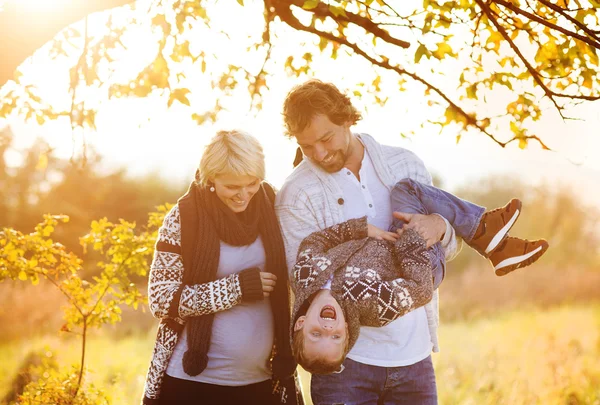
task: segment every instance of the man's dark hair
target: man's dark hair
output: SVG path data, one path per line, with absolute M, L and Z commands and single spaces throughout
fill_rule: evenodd
M 348 123 L 352 125 L 356 124 L 362 117 L 358 110 L 353 106 L 349 97 L 344 94 L 334 85 L 330 83 L 325 83 L 317 79 L 313 79 L 293 88 L 288 94 L 284 102 L 283 113 L 285 126 L 288 137 L 292 137 L 306 128 L 314 116 L 319 115 L 326 115 L 330 121 L 337 125 L 342 125 Z

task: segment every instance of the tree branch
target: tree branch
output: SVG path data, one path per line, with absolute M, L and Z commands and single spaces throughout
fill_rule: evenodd
M 444 99 L 454 110 L 464 117 L 467 124 L 477 128 L 480 131 L 489 137 L 500 146 L 504 147 L 506 143 L 499 141 L 482 126 L 477 121 L 476 117 L 468 113 L 455 103 L 441 90 L 417 75 L 397 66 L 391 65 L 388 59 L 378 60 L 368 54 L 357 45 L 348 41 L 345 37 L 340 38 L 330 33 L 319 30 L 311 26 L 305 26 L 293 15 L 290 9 L 284 6 L 277 5 L 277 14 L 286 24 L 295 29 L 301 31 L 308 32 L 348 47 L 374 65 L 393 71 L 400 75 L 405 75 L 411 77 L 412 79 L 421 83 Z
M 553 103 L 564 121 L 565 117 L 562 113 L 562 107 L 559 106 L 555 99 L 555 97 L 585 100 L 590 101 L 600 100 L 600 96 L 571 95 L 567 94 L 557 93 L 547 87 L 543 81 L 540 74 L 527 60 L 503 27 L 499 24 L 495 18 L 493 18 L 493 13 L 489 6 L 481 0 L 475 0 L 476 2 L 482 9 L 492 23 L 524 64 L 526 68 L 532 76 L 534 80 L 543 90 L 546 95 Z
M 597 41 L 600 41 L 600 38 L 596 34 L 596 32 L 590 29 L 584 24 L 565 12 L 565 10 L 560 7 L 545 0 L 537 0 L 545 6 L 557 12 L 572 23 Z
M 47 280 L 55 286 L 67 299 L 77 310 L 82 316 L 83 318 L 84 314 L 80 307 L 76 304 L 71 296 L 64 291 L 56 281 L 51 278 L 45 273 L 41 271 L 34 270 L 36 273 L 41 275 Z
M 563 119 L 562 109 L 554 99 L 552 91 L 546 86 L 536 70 L 527 60 L 505 30 L 497 21 L 488 5 L 481 0 L 475 0 L 485 14 L 498 31 L 504 38 L 523 63 L 534 79 L 534 80 L 543 90 L 546 95 L 552 102 Z
M 502 0 L 493 0 L 494 3 L 502 6 L 509 9 L 514 12 L 521 15 L 526 17 L 533 21 L 537 22 L 548 27 L 552 29 L 560 32 L 565 35 L 579 40 L 586 43 L 591 46 L 597 49 L 600 49 L 600 43 L 589 38 L 584 36 L 561 27 L 546 20 L 538 16 L 521 9 L 513 4 Z M 537 0 L 541 2 L 544 2 L 544 0 Z M 594 39 L 598 39 L 596 37 L 592 35 Z
M 404 48 L 410 48 L 410 43 L 409 42 L 395 38 L 375 23 L 367 18 L 348 11 L 337 16 L 332 12 L 327 4 L 321 2 L 314 9 L 306 10 L 320 17 L 330 17 L 337 21 L 344 21 L 349 22 L 361 27 L 374 35 L 391 44 Z M 305 0 L 289 0 L 289 4 L 302 8 Z

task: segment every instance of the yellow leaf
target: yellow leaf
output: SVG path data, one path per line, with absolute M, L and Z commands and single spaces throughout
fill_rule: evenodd
M 511 121 L 510 124 L 510 128 L 513 133 L 517 135 L 522 131 L 520 129 L 514 121 Z
M 436 50 L 432 52 L 433 56 L 437 58 L 438 59 L 444 59 L 446 55 L 454 56 L 453 55 L 453 51 L 451 47 L 451 46 L 444 42 L 441 42 L 437 44 L 437 48 Z
M 20 271 L 18 276 L 19 280 L 26 281 L 27 279 L 27 273 L 26 275 L 25 271 Z
M 54 227 L 47 225 L 47 226 L 43 228 L 42 232 L 42 236 L 47 236 L 51 235 L 54 230 Z
M 587 89 L 592 89 L 593 84 L 593 80 L 591 75 L 587 74 L 582 74 L 582 75 L 584 78 L 582 85 L 584 87 L 589 88 Z
M 48 165 L 48 156 L 46 153 L 42 153 L 39 157 L 38 162 L 35 169 L 41 171 L 46 169 Z
M 525 149 L 527 146 L 527 139 L 525 138 L 520 138 L 519 141 L 519 148 L 521 149 Z
M 190 93 L 190 90 L 186 88 L 178 88 L 180 89 L 176 89 L 171 92 L 168 104 L 169 108 L 173 103 L 176 100 L 185 105 L 190 106 L 190 103 L 187 97 L 187 94 Z

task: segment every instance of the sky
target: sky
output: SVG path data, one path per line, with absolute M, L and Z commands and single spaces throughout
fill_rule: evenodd
M 427 116 L 430 108 L 422 98 L 422 92 L 409 87 L 406 91 L 384 90 L 389 99 L 384 107 L 374 106 L 366 99 L 352 98 L 365 117 L 353 130 L 371 134 L 382 143 L 408 148 L 421 157 L 430 171 L 441 178 L 446 189 L 452 189 L 487 176 L 513 176 L 532 186 L 569 187 L 588 204 L 600 207 L 600 102 L 584 104 L 568 113 L 583 120 L 563 122 L 550 108 L 533 129 L 553 151 L 544 151 L 533 141 L 526 150 L 520 150 L 515 142 L 503 149 L 483 135 L 472 132 L 463 135 L 457 145 L 455 128 L 448 128 L 442 133 L 434 126 L 419 127 Z M 198 127 L 190 118 L 191 108 L 176 103 L 168 110 L 164 99 L 118 99 L 103 104 L 97 117 L 97 131 L 86 133 L 86 140 L 103 156 L 107 171 L 125 166 L 131 175 L 155 174 L 170 181 L 185 184 L 190 180 L 197 166 L 204 146 L 218 129 L 241 128 L 257 137 L 265 149 L 268 181 L 279 187 L 291 171 L 296 144 L 283 135 L 281 108 L 286 94 L 293 85 L 306 79 L 290 78 L 280 69 L 270 83 L 271 91 L 265 96 L 263 110 L 257 115 L 249 115 L 247 106 L 234 104 L 231 112 L 222 112 L 217 123 Z M 39 126 L 16 117 L 7 122 L 17 136 L 17 147 L 24 147 L 37 136 L 43 136 L 59 156 L 70 158 L 73 146 L 69 124 L 65 121 Z M 343 54 L 338 60 L 320 58 L 314 62 L 318 78 L 333 82 L 344 90 L 372 68 Z M 63 103 L 66 93 L 64 83 L 56 79 L 65 73 L 65 63 L 47 63 L 43 55 L 37 55 L 22 66 L 25 72 L 44 86 L 44 91 Z M 250 63 L 256 62 L 244 53 L 245 41 L 226 41 L 218 35 L 202 42 L 210 50 L 219 54 L 222 63 L 247 57 Z M 215 18 L 213 28 L 228 28 L 230 32 L 248 40 L 245 32 L 232 32 L 231 27 L 242 27 L 259 33 L 244 13 L 229 13 L 226 21 Z M 124 58 L 122 72 L 136 67 L 135 62 L 142 63 L 153 51 L 153 47 L 143 41 L 143 33 L 139 31 L 136 41 L 141 41 L 137 51 Z M 190 98 L 194 107 L 204 104 L 203 94 L 209 81 L 208 75 L 197 75 L 185 85 L 193 90 Z M 282 45 L 273 52 L 283 52 L 295 46 L 301 52 L 300 42 L 306 39 L 287 32 L 278 39 Z M 449 77 L 460 71 L 460 64 L 449 62 L 444 65 L 445 72 Z M 480 103 L 476 108 L 484 109 L 500 99 Z M 20 156 L 14 155 L 7 158 L 17 164 Z M 416 130 L 416 135 L 403 138 L 411 130 Z M 76 135 L 76 143 L 82 139 Z

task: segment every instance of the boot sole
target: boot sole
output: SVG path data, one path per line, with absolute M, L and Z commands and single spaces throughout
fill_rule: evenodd
M 509 258 L 504 260 L 494 267 L 495 269 L 495 274 L 498 276 L 503 276 L 519 268 L 525 267 L 535 262 L 545 253 L 549 246 L 547 242 L 543 242 L 538 248 L 531 252 L 525 255 Z
M 505 225 L 492 239 L 485 250 L 485 254 L 488 256 L 497 248 L 500 243 L 508 233 L 520 215 L 522 207 L 522 202 L 518 199 L 518 206 L 513 216 Z

